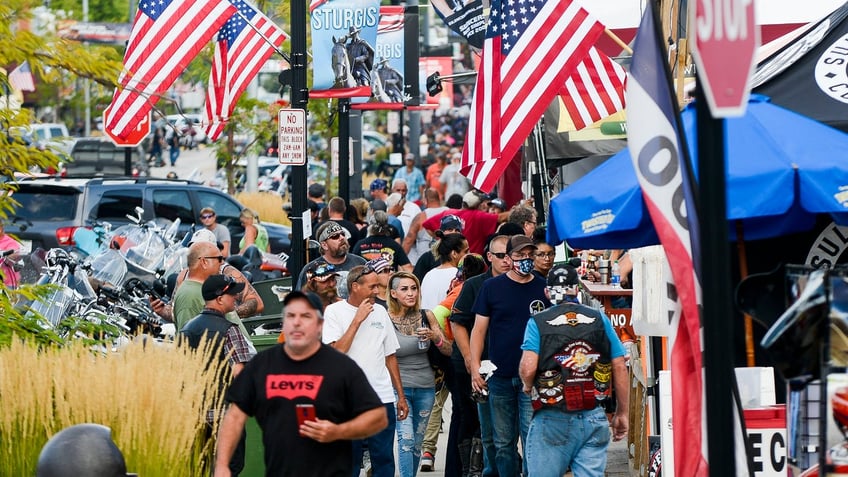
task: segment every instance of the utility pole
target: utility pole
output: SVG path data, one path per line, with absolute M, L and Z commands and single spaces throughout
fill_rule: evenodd
M 306 2 L 301 0 L 291 0 L 291 43 L 292 47 L 291 62 L 291 76 L 292 80 L 291 97 L 291 103 L 293 108 L 306 110 L 308 99 L 306 62 Z M 288 264 L 288 268 L 293 278 L 293 285 L 305 263 L 305 244 L 303 215 L 307 210 L 307 165 L 301 166 L 292 166 L 292 216 L 290 217 L 292 224 L 291 253 Z M 304 144 L 303 150 L 307 149 Z

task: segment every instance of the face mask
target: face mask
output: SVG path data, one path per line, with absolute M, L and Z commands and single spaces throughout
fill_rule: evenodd
M 531 273 L 534 267 L 534 261 L 531 257 L 519 260 L 513 260 L 513 266 L 514 270 L 521 275 L 527 275 Z

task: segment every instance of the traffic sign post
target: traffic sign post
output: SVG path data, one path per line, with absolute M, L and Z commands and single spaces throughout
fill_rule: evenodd
M 698 88 L 703 89 L 713 117 L 731 117 L 744 115 L 750 92 L 749 82 L 755 67 L 755 54 L 760 42 L 759 29 L 755 23 L 754 10 L 754 0 L 696 0 L 690 24 L 694 30 L 693 54 L 698 70 Z
M 754 55 L 759 43 L 759 31 L 754 21 L 754 0 L 696 0 L 691 24 L 694 29 L 693 53 L 697 65 L 698 89 L 696 107 L 699 191 L 700 253 L 700 282 L 702 286 L 702 318 L 703 360 L 705 393 L 707 458 L 710 477 L 736 475 L 734 446 L 735 432 L 732 398 L 734 373 L 733 322 L 734 317 L 730 286 L 731 274 L 726 203 L 725 117 L 744 115 L 750 92 L 749 82 L 754 66 Z
M 112 106 L 111 103 L 104 111 L 102 116 L 104 127 L 104 132 L 116 146 L 123 146 L 132 147 L 140 145 L 146 137 L 150 134 L 152 119 L 150 114 L 143 118 L 127 137 L 123 138 L 119 137 L 111 132 L 106 126 L 107 122 L 106 118 Z
M 278 154 L 280 164 L 293 165 L 305 165 L 307 162 L 306 143 L 306 112 L 302 109 L 280 109 L 278 115 Z

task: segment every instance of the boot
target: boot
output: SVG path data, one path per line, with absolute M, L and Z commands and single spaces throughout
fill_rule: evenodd
M 471 439 L 464 439 L 458 444 L 458 448 L 461 465 L 461 474 L 463 477 L 467 477 L 469 471 L 472 441 Z
M 481 477 L 484 467 L 483 446 L 481 438 L 473 438 L 471 442 L 469 466 L 468 471 L 468 477 Z

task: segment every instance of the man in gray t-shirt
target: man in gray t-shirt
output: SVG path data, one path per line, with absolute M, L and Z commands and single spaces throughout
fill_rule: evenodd
M 217 216 L 215 211 L 210 207 L 206 207 L 200 210 L 200 221 L 203 226 L 214 234 L 216 241 L 223 246 L 222 254 L 226 257 L 230 255 L 231 237 L 230 232 L 226 226 L 217 223 Z
M 363 258 L 349 253 L 348 232 L 344 228 L 334 221 L 328 221 L 321 225 L 315 233 L 322 250 L 322 255 L 305 266 L 299 274 L 295 289 L 300 291 L 306 280 L 306 271 L 313 262 L 321 260 L 333 265 L 338 274 L 337 283 L 338 294 L 342 299 L 346 299 L 348 295 L 346 276 L 351 269 L 358 265 L 364 265 L 367 261 Z

